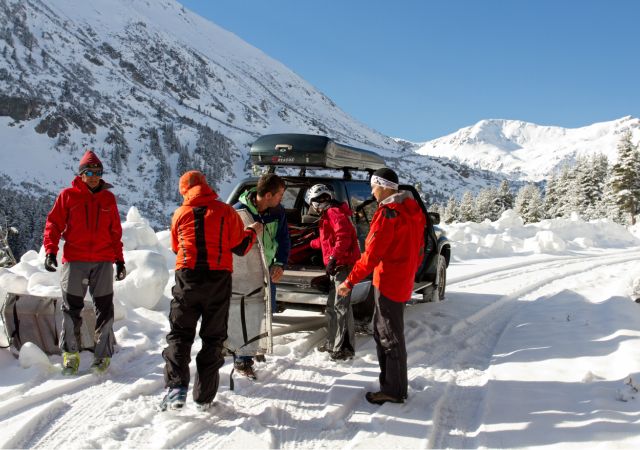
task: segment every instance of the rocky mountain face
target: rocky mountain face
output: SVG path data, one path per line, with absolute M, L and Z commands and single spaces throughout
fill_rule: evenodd
M 640 120 L 632 117 L 624 117 L 617 120 L 599 123 L 579 128 L 572 129 L 550 126 L 543 126 L 515 120 L 484 120 L 446 136 L 424 143 L 417 148 L 417 154 L 449 158 L 477 169 L 482 169 L 503 174 L 511 178 L 539 181 L 566 164 L 572 166 L 579 156 L 601 153 L 607 156 L 610 162 L 615 162 L 617 154 L 617 146 L 624 133 L 630 130 L 634 136 L 634 142 L 640 141 Z
M 178 201 L 177 180 L 185 170 L 200 169 L 224 198 L 239 179 L 249 174 L 248 148 L 258 135 L 277 132 L 297 132 L 329 135 L 341 142 L 377 151 L 410 182 L 419 184 L 429 201 L 442 202 L 449 196 L 499 183 L 502 178 L 488 171 L 472 169 L 447 159 L 417 155 L 409 142 L 390 139 L 349 116 L 323 94 L 281 64 L 222 28 L 192 13 L 172 0 L 0 0 L 0 136 L 4 145 L 0 151 L 0 214 L 16 224 L 23 236 L 35 236 L 21 243 L 16 253 L 40 246 L 44 218 L 60 189 L 69 185 L 85 148 L 92 148 L 104 162 L 106 180 L 114 185 L 123 212 L 135 204 L 157 229 L 166 227 Z

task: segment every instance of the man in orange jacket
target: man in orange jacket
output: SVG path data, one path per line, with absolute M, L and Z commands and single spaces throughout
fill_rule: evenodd
M 393 170 L 386 168 L 375 171 L 371 178 L 372 193 L 379 205 L 373 217 L 368 235 L 365 242 L 365 250 L 345 281 L 338 288 L 338 294 L 344 296 L 348 294 L 353 286 L 373 271 L 374 300 L 375 304 L 373 323 L 376 346 L 380 369 L 380 392 L 366 392 L 366 398 L 370 403 L 381 404 L 386 402 L 403 403 L 407 396 L 408 384 L 406 347 L 404 337 L 404 321 L 403 317 L 405 304 L 411 297 L 415 274 L 423 259 L 425 217 L 418 203 L 409 191 L 399 191 L 398 176 Z
M 63 353 L 63 374 L 72 375 L 78 372 L 80 360 L 80 333 L 82 321 L 81 314 L 84 304 L 84 298 L 88 288 L 95 306 L 96 318 L 94 360 L 90 370 L 99 373 L 104 372 L 109 366 L 115 343 L 113 331 L 114 308 L 113 303 L 113 263 L 116 265 L 116 280 L 124 280 L 126 273 L 123 252 L 121 223 L 115 197 L 110 191 L 113 186 L 102 179 L 103 169 L 102 163 L 93 151 L 88 150 L 81 159 L 78 173 L 71 186 L 60 193 L 47 217 L 43 244 L 46 254 L 44 266 L 47 271 L 56 272 L 58 247 L 61 236 L 65 242 L 62 258 L 61 278 L 62 302 L 62 327 L 60 339 L 60 347 Z
M 260 223 L 255 222 L 246 228 L 237 212 L 229 205 L 219 200 L 217 194 L 209 187 L 203 174 L 198 171 L 188 171 L 180 178 L 179 189 L 184 198 L 183 204 L 174 212 L 171 226 L 172 248 L 176 255 L 175 283 L 169 316 L 171 330 L 167 336 L 167 346 L 162 353 L 166 363 L 164 373 L 166 392 L 160 405 L 161 410 L 182 408 L 185 404 L 190 377 L 189 366 L 191 349 L 195 336 L 197 322 L 201 318 L 200 335 L 203 345 L 196 358 L 197 369 L 193 391 L 193 397 L 198 409 L 204 410 L 210 406 L 217 392 L 219 381 L 219 370 L 225 362 L 222 354 L 223 344 L 227 337 L 227 324 L 232 288 L 233 254 L 244 255 L 250 250 L 262 228 Z

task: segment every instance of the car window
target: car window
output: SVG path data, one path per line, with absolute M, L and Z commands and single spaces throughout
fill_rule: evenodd
M 293 187 L 289 186 L 285 191 L 281 201 L 282 206 L 286 209 L 292 209 L 296 207 L 296 200 L 300 191 L 300 187 Z
M 347 190 L 350 206 L 354 214 L 354 221 L 361 250 L 364 250 L 364 243 L 370 227 L 370 222 L 377 207 L 376 201 L 371 201 L 372 197 L 370 183 L 350 181 L 345 183 Z

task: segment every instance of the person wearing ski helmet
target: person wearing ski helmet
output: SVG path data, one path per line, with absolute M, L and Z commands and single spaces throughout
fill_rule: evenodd
M 407 396 L 408 387 L 407 356 L 404 335 L 404 306 L 411 297 L 415 275 L 424 257 L 423 249 L 424 230 L 426 218 L 420 206 L 409 191 L 399 190 L 398 176 L 392 169 L 382 168 L 373 173 L 370 182 L 373 195 L 378 203 L 378 207 L 372 219 L 370 229 L 365 242 L 365 250 L 345 280 L 337 289 L 339 295 L 347 295 L 355 285 L 373 271 L 374 300 L 375 304 L 373 323 L 376 346 L 380 369 L 380 392 L 366 392 L 366 400 L 375 404 L 382 404 L 386 402 L 403 403 Z
M 305 196 L 306 202 L 320 214 L 319 225 L 319 237 L 311 241 L 311 247 L 322 251 L 326 274 L 330 277 L 332 282 L 328 296 L 326 311 L 327 323 L 327 336 L 324 344 L 317 348 L 321 351 L 328 351 L 331 359 L 335 361 L 342 360 L 347 360 L 353 357 L 355 353 L 355 330 L 352 307 L 350 299 L 350 292 L 345 295 L 338 295 L 336 289 L 346 278 L 355 262 L 359 259 L 360 255 L 356 231 L 354 226 L 350 219 L 352 212 L 347 203 L 335 201 L 332 189 L 323 184 L 316 184 L 309 189 Z
M 116 266 L 115 280 L 124 280 L 126 273 L 123 252 L 121 221 L 115 197 L 110 190 L 113 186 L 102 179 L 103 169 L 101 161 L 93 151 L 87 150 L 79 163 L 78 174 L 72 182 L 72 186 L 61 191 L 46 221 L 43 246 L 46 254 L 44 266 L 47 271 L 54 272 L 58 266 L 57 257 L 59 240 L 63 238 L 65 242 L 62 255 L 61 280 L 62 302 L 62 325 L 60 339 L 60 346 L 63 356 L 63 374 L 72 375 L 78 372 L 81 348 L 80 333 L 85 295 L 88 289 L 92 297 L 96 314 L 94 360 L 90 370 L 100 373 L 108 369 L 114 349 L 115 339 L 113 331 L 114 312 L 113 295 L 114 262 Z

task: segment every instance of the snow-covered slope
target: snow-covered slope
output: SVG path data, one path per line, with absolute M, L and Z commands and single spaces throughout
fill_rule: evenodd
M 200 168 L 224 197 L 239 179 L 248 174 L 247 154 L 250 143 L 263 133 L 298 132 L 328 135 L 345 143 L 378 151 L 411 182 L 419 181 L 432 201 L 443 201 L 451 194 L 499 183 L 499 176 L 470 170 L 450 161 L 414 155 L 409 144 L 390 139 L 349 116 L 323 94 L 280 63 L 221 28 L 185 9 L 174 0 L 0 0 L 0 138 L 4 144 L 0 156 L 0 189 L 9 187 L 37 196 L 48 194 L 47 205 L 51 204 L 51 197 L 70 182 L 85 147 L 93 147 L 108 168 L 105 179 L 113 184 L 124 211 L 134 204 L 156 225 L 165 227 L 177 201 L 177 177 L 187 169 Z M 404 159 L 415 161 L 406 167 Z
M 617 145 L 624 131 L 631 130 L 634 135 L 634 141 L 640 140 L 640 120 L 628 116 L 614 121 L 599 123 L 575 129 L 539 125 L 515 120 L 483 120 L 472 126 L 461 129 L 449 135 L 421 144 L 417 150 L 418 154 L 450 158 L 475 168 L 504 173 L 511 177 L 519 177 L 530 180 L 541 180 L 564 164 L 572 164 L 578 156 L 599 152 L 607 155 L 610 161 L 615 161 Z

